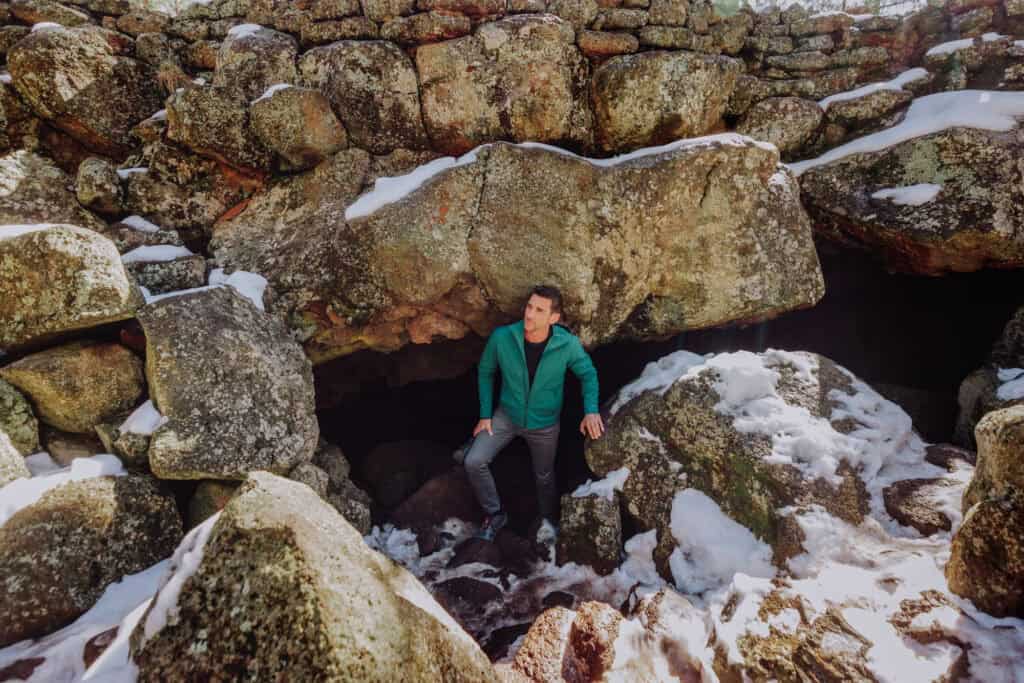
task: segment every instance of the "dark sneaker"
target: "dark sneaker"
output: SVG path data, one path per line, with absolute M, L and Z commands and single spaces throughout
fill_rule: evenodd
M 507 514 L 503 512 L 498 512 L 493 515 L 486 516 L 476 537 L 489 541 L 493 541 L 498 532 L 507 524 Z

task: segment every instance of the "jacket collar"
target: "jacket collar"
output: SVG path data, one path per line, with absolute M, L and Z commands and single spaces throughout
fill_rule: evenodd
M 568 342 L 573 335 L 568 329 L 557 323 L 551 327 L 551 334 L 546 349 L 558 348 Z M 510 325 L 514 335 L 521 346 L 525 347 L 525 341 L 524 322 L 520 320 Z

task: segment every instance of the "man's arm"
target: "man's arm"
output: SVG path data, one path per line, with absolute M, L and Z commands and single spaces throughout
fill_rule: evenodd
M 585 415 L 580 426 L 580 431 L 594 439 L 598 438 L 604 433 L 604 426 L 600 416 L 598 406 L 599 388 L 597 372 L 588 354 L 577 340 L 574 355 L 569 364 L 569 368 L 581 382 L 583 403 Z
M 478 386 L 480 410 L 479 414 L 481 422 L 485 420 L 489 422 L 493 416 L 493 399 L 494 377 L 498 368 L 497 355 L 497 335 L 492 333 L 486 345 L 478 365 Z M 474 432 L 474 436 L 479 430 L 480 424 Z M 486 425 L 489 431 L 490 424 Z

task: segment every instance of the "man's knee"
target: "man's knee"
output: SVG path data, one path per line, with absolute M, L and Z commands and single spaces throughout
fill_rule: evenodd
M 471 448 L 464 460 L 464 466 L 467 471 L 479 471 L 487 468 L 493 458 L 493 454 L 491 453 L 491 449 L 482 447 L 478 440 Z

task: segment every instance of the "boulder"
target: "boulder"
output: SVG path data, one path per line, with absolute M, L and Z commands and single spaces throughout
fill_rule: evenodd
M 666 143 L 678 139 L 704 135 L 722 127 L 722 118 L 736 82 L 736 77 L 742 70 L 742 63 L 731 58 L 707 56 L 686 52 L 653 51 L 611 58 L 594 71 L 591 84 L 596 146 L 607 152 L 617 152 Z
M 416 45 L 442 41 L 460 37 L 470 33 L 472 26 L 470 17 L 459 14 L 451 14 L 431 11 L 420 13 L 407 17 L 397 17 L 390 20 L 381 27 L 381 35 L 383 39 L 406 45 Z
M 301 27 L 300 39 L 303 48 L 332 43 L 343 40 L 374 39 L 380 37 L 377 25 L 364 17 L 360 16 L 328 21 L 306 22 Z
M 10 82 L 0 82 L 0 152 L 5 152 L 9 150 L 30 149 L 35 148 L 39 144 L 42 122 L 34 116 L 29 108 L 20 98 Z M 4 53 L 3 44 L 5 36 L 10 35 L 5 29 L 19 28 L 23 27 L 0 27 L 0 54 Z
M 34 503 L 18 511 L 0 529 L 0 647 L 28 638 L 39 638 L 68 624 L 92 607 L 108 586 L 126 575 L 141 571 L 168 556 L 182 537 L 181 522 L 173 497 L 163 492 L 150 476 L 129 475 L 97 477 L 66 483 L 48 491 Z
M 550 0 L 547 5 L 547 12 L 571 24 L 573 29 L 578 33 L 587 28 L 597 16 L 599 11 L 599 4 L 594 0 Z
M 249 121 L 247 103 L 230 90 L 218 87 L 193 87 L 177 90 L 167 101 L 167 138 L 184 145 L 196 153 L 240 168 L 263 169 L 269 167 L 271 156 L 252 130 Z
M 253 131 L 264 146 L 277 155 L 279 168 L 283 171 L 300 171 L 312 168 L 348 145 L 347 134 L 332 110 L 326 97 L 316 90 L 294 87 L 284 87 L 260 98 L 251 105 L 250 114 Z
M 298 62 L 301 84 L 319 90 L 327 97 L 346 130 L 353 145 L 377 154 L 387 153 L 397 148 L 425 148 L 427 143 L 420 115 L 419 85 L 412 63 L 397 45 L 383 41 L 358 41 L 344 40 L 307 51 Z
M 230 90 L 246 101 L 252 101 L 273 85 L 295 83 L 297 76 L 296 65 L 298 46 L 294 38 L 284 33 L 251 24 L 243 24 L 230 30 L 218 49 L 213 85 Z
M 92 23 L 92 19 L 87 13 L 51 0 L 12 0 L 10 4 L 10 15 L 24 24 L 33 25 L 39 23 L 54 23 L 69 27 Z
M 65 467 L 72 465 L 77 458 L 88 458 L 105 452 L 102 441 L 93 433 L 75 433 L 65 432 L 45 425 L 41 430 L 41 440 L 42 450 L 48 453 L 54 462 Z
M 946 479 L 910 479 L 898 481 L 882 490 L 886 511 L 902 525 L 913 527 L 924 536 L 929 536 L 942 531 L 950 531 L 952 527 L 951 521 L 945 513 L 935 508 L 935 490 L 951 484 Z
M 362 0 L 362 6 L 365 16 L 370 20 L 376 22 L 384 22 L 392 18 L 409 15 L 416 11 L 416 0 Z
M 301 463 L 290 471 L 287 477 L 292 480 L 309 486 L 317 495 L 320 499 L 326 499 L 329 485 L 329 479 L 327 473 L 323 470 L 311 463 Z
M 1024 504 L 1019 491 L 1002 498 L 987 498 L 971 507 L 953 538 L 949 560 L 945 568 L 945 574 L 951 591 L 972 601 L 978 608 L 997 617 L 1024 617 L 1024 533 Z
M 771 351 L 760 355 L 742 351 L 706 359 L 680 351 L 649 365 L 640 379 L 622 389 L 613 402 L 603 438 L 587 442 L 585 456 L 590 469 L 600 477 L 625 466 L 631 471 L 621 490 L 626 510 L 641 529 L 658 529 L 658 546 L 653 555 L 660 572 L 667 577 L 667 558 L 675 546 L 671 523 L 675 494 L 684 489 L 696 489 L 711 498 L 728 517 L 750 530 L 754 536 L 772 547 L 777 565 L 800 550 L 789 530 L 792 524 L 780 510 L 791 506 L 820 505 L 830 514 L 857 526 L 868 512 L 868 493 L 847 452 L 864 451 L 882 437 L 865 423 L 867 413 L 843 407 L 870 405 L 874 415 L 884 414 L 903 430 L 899 437 L 924 451 L 905 413 L 827 358 L 812 353 Z M 777 453 L 771 436 L 754 425 L 738 428 L 731 413 L 739 415 L 752 400 L 792 406 L 820 420 L 830 436 L 816 437 L 815 456 L 828 458 L 816 466 Z M 742 375 L 744 392 L 722 396 L 725 390 Z M 800 426 L 777 425 L 775 429 L 799 433 Z M 893 435 L 891 448 L 903 448 L 903 442 Z
M 162 95 L 150 65 L 122 55 L 113 46 L 108 31 L 86 25 L 78 28 L 62 28 L 33 32 L 8 50 L 7 62 L 15 88 L 37 115 L 63 130 L 90 149 L 109 156 L 122 157 L 135 146 L 130 134 L 132 127 L 161 108 Z
M 805 170 L 801 177 L 802 198 L 820 233 L 837 240 L 867 248 L 882 258 L 890 269 L 920 274 L 936 275 L 952 271 L 968 272 L 987 267 L 1024 267 L 1024 211 L 1014 189 L 1024 182 L 1018 160 L 1024 152 L 1024 145 L 1016 131 L 997 132 L 966 128 L 953 128 L 937 133 L 913 138 L 877 152 L 857 154 Z M 877 191 L 925 184 L 938 191 L 929 201 L 903 201 L 874 196 Z
M 561 497 L 561 513 L 557 546 L 557 561 L 560 565 L 569 562 L 591 566 L 599 575 L 607 575 L 619 567 L 623 540 L 618 495 L 609 499 L 599 495 L 574 496 L 567 493 Z
M 602 58 L 637 52 L 639 48 L 639 44 L 637 38 L 631 34 L 625 32 L 583 31 L 578 34 L 577 41 L 580 49 L 585 56 Z
M 829 102 L 826 109 L 826 117 L 829 122 L 853 129 L 862 129 L 876 124 L 884 118 L 908 106 L 914 98 L 913 93 L 907 90 L 880 89 L 859 97 Z
M 143 287 L 152 295 L 201 287 L 206 283 L 206 259 L 198 253 L 165 261 L 137 261 L 127 264 L 127 268 L 138 284 Z
M 728 102 L 726 114 L 741 115 L 747 112 L 752 105 L 770 97 L 799 97 L 807 99 L 820 100 L 828 96 L 853 89 L 858 81 L 860 71 L 856 68 L 850 67 L 824 71 L 811 76 L 805 76 L 797 78 L 761 78 L 748 74 L 742 74 L 737 77 L 735 86 L 732 90 L 732 95 Z
M 126 272 L 116 248 L 108 239 L 93 231 L 70 225 L 52 225 L 4 239 L 2 234 L 10 228 L 0 228 L 0 348 L 36 343 L 62 333 L 131 318 L 142 301 L 141 295 Z
M 581 604 L 575 612 L 558 606 L 547 610 L 536 619 L 528 631 L 509 668 L 514 680 L 553 681 L 557 680 L 588 681 L 605 680 L 605 675 L 611 671 L 616 658 L 616 640 L 624 619 L 617 610 L 601 602 L 588 601 Z
M 29 397 L 43 422 L 64 431 L 91 434 L 96 425 L 113 416 L 129 410 L 138 403 L 144 389 L 143 365 L 141 360 L 121 344 L 97 342 L 74 342 L 29 355 L 0 369 L 0 376 Z
M 429 479 L 449 469 L 452 465 L 451 448 L 434 442 L 409 440 L 383 443 L 375 447 L 364 459 L 361 466 L 361 479 L 369 485 L 374 500 L 386 507 L 395 506 L 414 492 Z
M 149 466 L 158 477 L 166 479 L 242 479 L 252 470 L 286 473 L 296 465 L 312 459 L 318 436 L 310 366 L 300 347 L 292 341 L 283 325 L 230 287 L 217 287 L 158 301 L 139 310 L 138 317 L 146 336 L 146 374 L 151 398 L 167 422 L 153 433 L 149 451 Z
M 105 159 L 97 157 L 91 157 L 79 164 L 75 185 L 76 198 L 82 205 L 98 212 L 108 214 L 120 214 L 123 210 L 123 189 L 114 164 Z
M 0 377 L 0 432 L 6 440 L 7 448 L 16 452 L 21 456 L 27 456 L 40 451 L 39 430 L 38 421 L 31 406 L 26 398 L 13 386 Z
M 49 159 L 27 150 L 19 150 L 0 156 L 0 186 L 7 188 L 0 198 L 0 224 L 13 225 L 21 224 L 68 223 L 93 230 L 103 230 L 105 223 L 80 205 L 74 190 L 75 181 Z M 5 228 L 0 228 L 1 236 Z
M 199 483 L 188 504 L 186 519 L 187 528 L 192 529 L 223 509 L 233 496 L 241 484 L 236 481 L 227 481 L 205 480 Z
M 815 101 L 794 97 L 767 98 L 752 106 L 737 127 L 737 132 L 771 143 L 778 147 L 783 158 L 789 159 L 794 158 L 812 141 L 818 132 L 823 119 L 822 109 Z
M 423 121 L 434 149 L 449 154 L 461 154 L 482 143 L 500 140 L 544 142 L 569 147 L 589 147 L 590 122 L 586 91 L 586 63 L 575 45 L 574 31 L 568 23 L 549 15 L 518 15 L 482 25 L 474 35 L 419 47 L 415 56 L 422 101 Z
M 971 506 L 991 498 L 1002 498 L 1015 492 L 1024 494 L 1024 405 L 1017 405 L 987 413 L 978 424 L 975 430 L 978 445 L 977 466 L 972 480 L 963 497 L 963 509 L 968 510 Z
M 241 661 L 252 675 L 271 678 L 436 681 L 495 681 L 492 666 L 481 650 L 405 569 L 367 547 L 360 535 L 307 487 L 263 472 L 251 474 L 209 530 L 200 564 L 184 581 L 173 612 L 158 616 L 150 609 L 132 635 L 131 656 L 138 668 L 140 682 L 175 678 L 225 678 L 234 676 Z M 165 624 L 160 630 L 145 627 L 150 618 Z

